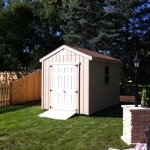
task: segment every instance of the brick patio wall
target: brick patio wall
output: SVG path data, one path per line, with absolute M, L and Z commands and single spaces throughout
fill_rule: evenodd
M 128 144 L 128 145 L 133 144 L 140 142 L 141 143 L 145 143 L 146 141 L 145 132 L 148 127 L 150 123 L 150 108 L 142 108 L 141 106 L 137 107 L 136 107 L 133 105 L 124 105 L 122 106 L 123 110 L 123 136 L 121 136 L 122 140 Z

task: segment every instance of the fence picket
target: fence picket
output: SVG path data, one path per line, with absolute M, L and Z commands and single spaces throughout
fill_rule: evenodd
M 9 84 L 7 83 L 0 83 L 0 106 L 5 106 L 9 105 Z
M 4 82 L 2 83 L 9 82 L 7 83 L 15 81 L 28 75 L 32 73 L 30 72 L 24 72 L 18 71 L 20 72 L 16 71 L 18 72 L 10 71 L 3 71 L 5 72 L 0 72 L 0 82 Z
M 41 71 L 37 71 L 37 72 L 31 74 L 14 82 L 12 82 L 12 86 L 11 91 L 12 89 L 11 93 L 12 93 L 11 99 L 11 103 L 12 105 L 26 102 L 36 100 L 40 100 L 41 98 Z
M 0 81 L 0 107 L 3 106 L 18 104 L 30 101 L 36 100 L 40 100 L 41 98 L 41 71 L 38 71 L 26 76 L 25 77 L 13 82 L 7 82 L 1 83 Z

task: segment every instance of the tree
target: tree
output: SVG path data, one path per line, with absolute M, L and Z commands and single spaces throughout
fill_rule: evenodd
M 60 15 L 62 7 L 62 0 L 56 0 L 58 1 L 53 0 L 49 1 L 50 0 L 41 0 L 40 3 L 40 8 L 38 9 L 38 13 L 36 10 L 36 14 L 39 15 L 42 20 L 42 26 L 47 30 L 46 28 L 49 28 L 49 32 L 52 36 L 56 37 L 56 41 L 57 39 L 61 40 L 60 39 L 62 40 L 61 34 L 62 36 L 62 28 L 61 30 L 60 26 L 62 22 L 61 17 L 60 19 Z
M 31 3 L 31 4 L 34 9 L 34 15 L 37 16 L 36 22 L 34 24 L 36 31 L 35 36 L 36 34 L 36 41 L 35 45 L 36 45 L 34 53 L 32 55 L 32 62 L 33 62 L 30 67 L 31 68 L 35 68 L 40 67 L 39 61 L 37 61 L 38 59 L 42 57 L 48 53 L 52 51 L 61 45 L 64 44 L 64 41 L 62 37 L 62 31 L 60 28 L 61 19 L 60 21 L 61 2 L 60 0 L 56 1 L 40 0 L 42 1 L 35 1 Z
M 21 2 L 20 1 L 16 2 L 11 0 L 7 5 L 8 6 L 4 8 L 3 13 L 0 14 L 0 20 L 3 20 L 3 23 L 0 24 L 0 38 L 1 48 L 3 45 L 2 51 L 3 48 L 3 56 L 0 62 L 3 62 L 1 66 L 1 70 L 16 70 L 18 65 L 18 64 L 22 64 L 23 67 L 26 67 L 26 69 L 30 68 L 31 69 L 39 68 L 40 66 L 39 59 L 59 46 L 63 44 L 63 40 L 59 31 L 60 27 L 56 28 L 57 22 L 54 26 L 49 19 L 44 16 L 41 12 L 43 11 L 44 4 L 39 1 L 35 1 L 25 0 Z M 2 56 L 2 52 L 1 55 Z
M 0 0 L 0 10 L 2 10 L 5 5 L 5 4 L 4 0 Z
M 4 62 L 1 64 L 1 70 L 5 70 L 8 69 L 8 70 L 12 69 L 16 69 L 16 68 L 18 64 L 22 64 L 24 67 L 28 67 L 29 65 L 30 54 L 32 50 L 31 46 L 34 30 L 32 26 L 32 22 L 33 18 L 32 8 L 25 4 L 15 3 L 16 4 L 11 4 L 9 7 L 5 8 L 1 14 L 0 19 L 2 20 L 1 27 L 0 26 L 1 31 L 0 32 L 2 36 L 1 37 L 1 44 L 3 48 L 3 54 L 4 60 L 0 60 Z
M 149 27 L 150 12 L 149 11 L 149 1 L 143 0 L 129 0 L 131 1 L 125 0 L 117 1 L 111 0 L 107 0 L 106 3 L 108 9 L 106 9 L 107 14 L 113 16 L 113 19 L 120 23 L 120 27 L 116 26 L 116 32 L 119 36 L 112 42 L 111 47 L 111 55 L 122 60 L 123 64 L 121 68 L 122 72 L 122 76 L 123 82 L 128 80 L 128 77 L 131 77 L 133 79 L 134 72 L 134 68 L 133 63 L 132 61 L 134 57 L 136 52 L 138 52 L 143 59 L 144 55 L 142 57 L 143 51 L 143 38 L 145 35 L 146 31 Z M 143 77 L 139 75 L 139 82 L 144 82 Z M 142 64 L 144 64 L 142 60 L 141 65 L 140 69 L 144 67 Z M 109 19 L 112 20 L 112 18 Z
M 100 49 L 105 47 L 105 42 L 106 41 L 101 39 L 104 39 L 107 37 L 107 33 L 105 33 L 103 32 L 104 28 L 104 24 L 103 19 L 105 13 L 104 6 L 104 1 L 92 0 L 85 1 L 85 0 L 80 1 L 76 0 L 74 0 L 73 3 L 64 3 L 63 8 L 62 14 L 61 17 L 63 21 L 64 19 L 64 25 L 61 26 L 61 27 L 65 33 L 65 34 L 63 37 L 66 43 L 66 44 L 71 45 L 79 46 L 93 50 L 97 51 Z M 102 41 L 100 42 L 99 42 L 100 40 Z

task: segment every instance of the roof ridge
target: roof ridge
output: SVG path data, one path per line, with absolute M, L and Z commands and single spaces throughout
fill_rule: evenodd
M 89 55 L 93 57 L 104 59 L 112 60 L 117 61 L 122 61 L 118 59 L 108 55 L 99 53 L 100 52 L 90 50 L 77 46 L 67 46 L 69 47 L 79 51 L 85 54 Z

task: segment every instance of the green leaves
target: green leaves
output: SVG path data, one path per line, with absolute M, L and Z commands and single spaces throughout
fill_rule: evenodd
M 4 9 L 1 16 L 2 24 L 0 24 L 1 28 L 3 32 L 1 32 L 3 41 L 1 42 L 3 42 L 1 46 L 1 51 L 3 51 L 3 53 L 2 57 L 6 57 L 7 55 L 7 61 L 5 65 L 1 66 L 1 70 L 10 69 L 16 69 L 17 64 L 21 63 L 23 66 L 27 66 L 28 61 L 27 63 L 28 58 L 27 58 L 29 53 L 26 47 L 29 43 L 29 39 L 33 37 L 30 36 L 32 32 L 33 34 L 33 29 L 31 25 L 33 20 L 33 17 L 32 8 L 27 5 L 28 4 L 22 3 L 24 4 L 18 3 L 13 3 L 8 7 Z M 7 66 L 12 66 L 10 61 L 8 60 L 12 60 L 13 66 L 14 67 L 10 68 Z M 13 62 L 14 58 L 17 61 Z M 6 56 L 6 52 L 7 50 L 7 54 Z
M 7 4 L 2 0 L 0 2 L 0 70 L 14 70 L 18 64 L 32 68 L 39 68 L 40 66 L 38 59 L 65 43 L 68 45 L 79 46 L 96 51 L 108 52 L 112 56 L 121 59 L 123 63 L 122 70 L 122 78 L 126 80 L 130 77 L 134 79 L 134 70 L 132 60 L 134 57 L 136 50 L 142 59 L 139 72 L 139 83 L 146 83 L 150 73 L 149 69 L 150 67 L 149 63 L 150 29 L 150 14 L 149 10 L 150 6 L 150 2 L 145 0 L 141 1 L 137 0 L 123 0 L 119 1 L 113 0 L 80 0 L 82 1 L 74 0 L 34 0 L 36 1 L 26 0 L 21 1 L 17 0 L 7 0 Z M 143 72 L 147 73 L 143 77 Z M 13 65 L 11 62 L 13 59 Z
M 56 11 L 55 9 L 58 7 L 52 7 L 53 9 L 49 15 L 50 17 L 45 17 L 45 11 L 49 11 L 44 9 L 47 5 L 46 3 L 42 3 L 42 1 L 36 1 L 32 2 L 31 0 L 25 0 L 21 2 L 17 0 L 18 1 L 10 1 L 7 6 L 3 9 L 2 13 L 0 12 L 0 26 L 0 51 L 1 49 L 0 58 L 0 70 L 16 70 L 19 63 L 20 64 L 21 64 L 26 68 L 30 67 L 30 69 L 40 68 L 41 66 L 39 62 L 39 59 L 45 55 L 59 46 L 63 44 L 63 40 L 61 37 L 60 22 L 61 22 L 59 18 L 59 13 L 51 13 Z M 5 59 L 5 64 L 4 62 Z
M 94 38 L 96 38 L 99 34 L 100 29 L 103 29 L 103 26 L 101 20 L 102 17 L 104 12 L 104 7 L 103 9 L 104 4 L 102 2 L 96 1 L 78 1 L 76 0 L 72 3 L 65 3 L 63 6 L 62 14 L 61 17 L 64 21 L 64 25 L 63 25 L 60 27 L 64 30 L 65 34 L 63 37 L 67 45 L 68 44 L 73 45 L 77 45 L 83 47 L 93 50 L 97 51 L 98 50 L 98 46 L 97 48 Z

